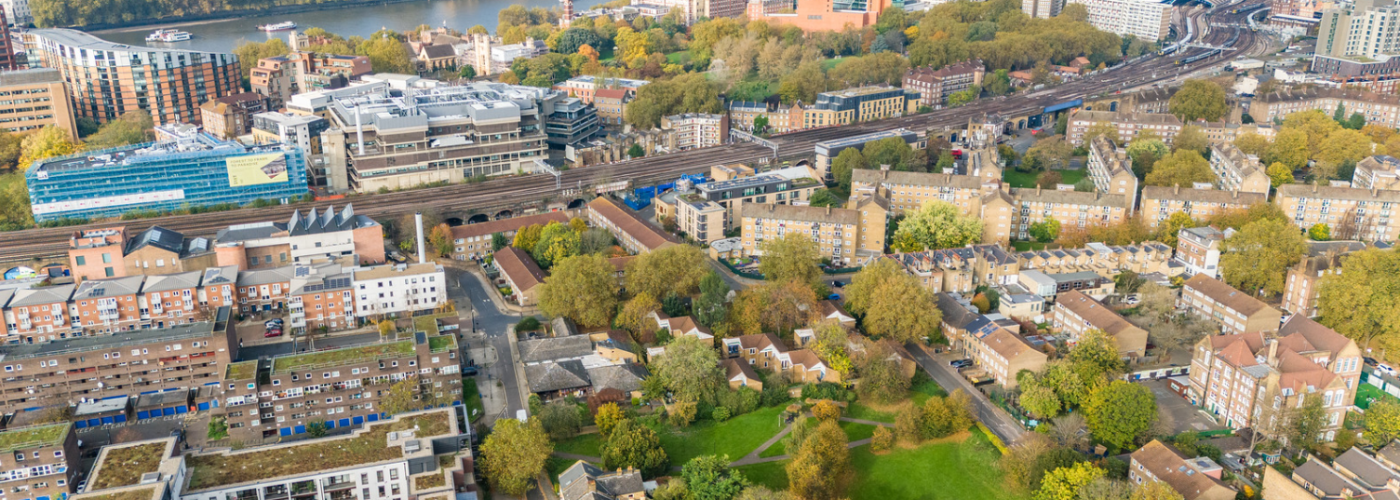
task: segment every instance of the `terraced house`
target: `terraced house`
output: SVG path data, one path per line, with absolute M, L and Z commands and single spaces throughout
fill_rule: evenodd
M 1177 307 L 1219 324 L 1223 333 L 1234 334 L 1253 332 L 1277 332 L 1282 316 L 1281 312 L 1265 303 L 1218 280 L 1203 274 L 1197 274 L 1184 283 Z

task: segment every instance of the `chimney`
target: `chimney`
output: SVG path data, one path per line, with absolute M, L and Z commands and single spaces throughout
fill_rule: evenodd
M 425 263 L 424 233 L 423 226 L 423 221 L 421 212 L 415 212 L 415 219 L 418 256 L 418 262 L 421 264 Z
M 1042 187 L 1038 182 L 1036 189 L 1036 194 L 1040 196 L 1041 192 Z
M 830 215 L 831 213 L 831 206 L 827 205 L 829 206 L 824 207 L 826 208 L 826 215 Z
M 1175 184 L 1174 187 L 1173 194 L 1175 195 L 1179 194 L 1180 186 L 1179 182 L 1178 184 Z
M 1235 189 L 1234 191 L 1233 189 L 1233 194 L 1232 198 L 1237 199 L 1238 199 L 1239 191 L 1239 189 Z
M 1267 363 L 1271 366 L 1276 366 L 1277 362 L 1277 357 L 1278 339 L 1268 339 L 1268 348 Z
M 363 156 L 365 153 L 363 138 L 363 130 L 360 113 L 360 106 L 357 104 L 355 108 L 355 120 L 358 149 L 358 154 Z
M 888 171 L 891 169 L 891 165 L 887 164 L 881 164 L 880 166 L 880 170 L 883 171 Z

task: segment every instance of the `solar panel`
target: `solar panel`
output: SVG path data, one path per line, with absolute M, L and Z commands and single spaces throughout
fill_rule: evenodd
M 295 277 L 299 278 L 308 276 L 310 273 L 310 267 L 294 267 L 294 273 Z

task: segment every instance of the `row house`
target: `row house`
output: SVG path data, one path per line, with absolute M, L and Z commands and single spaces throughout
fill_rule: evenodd
M 1267 193 L 1258 193 L 1209 189 L 1185 188 L 1177 185 L 1172 187 L 1156 186 L 1147 186 L 1142 189 L 1139 213 L 1143 223 L 1149 227 L 1154 229 L 1174 213 L 1183 212 L 1191 216 L 1193 220 L 1205 220 L 1227 212 L 1246 209 L 1255 204 L 1267 202 Z
M 1242 191 L 1248 193 L 1259 193 L 1268 195 L 1271 185 L 1271 181 L 1257 157 L 1246 155 L 1236 147 L 1232 145 L 1212 146 L 1209 164 L 1216 177 L 1216 188 L 1226 191 Z
M 1400 222 L 1391 219 L 1393 210 L 1400 205 L 1400 191 L 1346 187 L 1293 184 L 1280 185 L 1273 202 L 1300 228 L 1306 230 L 1317 224 L 1323 224 L 1329 227 L 1332 239 L 1358 240 L 1370 242 L 1389 242 L 1400 239 Z
M 1356 498 L 1392 499 L 1400 497 L 1400 469 L 1394 461 L 1397 446 L 1392 442 L 1371 455 L 1360 448 L 1351 448 L 1335 458 L 1330 465 L 1317 456 L 1310 456 L 1307 461 L 1293 470 L 1291 477 L 1271 468 L 1266 468 L 1262 486 L 1265 498 L 1269 500 L 1298 500 Z
M 548 212 L 546 213 L 457 226 L 451 229 L 453 244 L 452 258 L 456 260 L 475 260 L 482 259 L 496 251 L 492 243 L 493 236 L 500 233 L 508 244 L 513 241 L 514 236 L 520 229 L 533 225 L 544 226 L 554 222 L 565 224 L 569 223 L 569 216 L 562 212 Z
M 1062 332 L 1069 334 L 1069 344 L 1074 345 L 1082 335 L 1093 329 L 1101 330 L 1113 338 L 1121 356 L 1125 358 L 1136 358 L 1144 356 L 1147 343 L 1147 331 L 1133 324 L 1116 312 L 1106 307 L 1098 301 L 1076 289 L 1057 295 L 1050 317 L 1052 325 Z
M 1020 269 L 1033 269 L 1049 274 L 1071 273 L 1089 271 L 1110 279 L 1123 271 L 1131 271 L 1139 274 L 1160 273 L 1171 276 L 1177 274 L 1170 264 L 1172 249 L 1166 245 L 1158 242 L 1145 242 L 1140 245 L 1109 246 L 1098 242 L 1093 242 L 1080 249 L 1059 249 L 1021 252 L 1015 255 Z
M 661 232 L 634 214 L 620 207 L 605 197 L 599 197 L 588 203 L 587 213 L 589 226 L 606 229 L 613 234 L 618 244 L 631 253 L 636 254 L 644 253 L 676 244 Z
M 1081 110 L 1074 113 L 1069 117 L 1065 136 L 1067 141 L 1074 146 L 1084 145 L 1087 132 L 1096 124 L 1107 124 L 1117 131 L 1119 142 L 1126 144 L 1132 141 L 1141 133 L 1152 133 L 1166 144 L 1171 145 L 1175 136 L 1181 132 L 1184 124 L 1176 116 L 1165 113 L 1144 113 L 1095 111 Z
M 1333 441 L 1353 403 L 1363 364 L 1361 351 L 1354 341 L 1301 315 L 1295 315 L 1273 335 L 1257 332 L 1209 336 L 1197 342 L 1193 351 L 1188 397 L 1195 404 L 1221 417 L 1227 426 L 1235 429 L 1249 427 L 1272 437 L 1286 436 L 1286 413 L 1293 408 L 1302 407 L 1306 398 L 1320 398 L 1325 412 L 1324 423 L 1318 438 L 1324 441 Z
M 1008 389 L 1017 387 L 1016 374 L 1023 370 L 1040 371 L 1048 360 L 1047 355 L 1018 334 L 1009 331 L 978 312 L 971 306 L 963 303 L 955 296 L 946 292 L 936 294 L 936 303 L 942 314 L 940 329 L 953 348 L 960 349 L 999 384 Z
M 1184 283 L 1177 307 L 1219 324 L 1223 334 L 1237 334 L 1249 332 L 1277 332 L 1283 313 L 1269 305 L 1214 278 L 1199 273 Z
M 139 275 L 106 279 L 90 279 L 80 283 L 0 292 L 0 307 L 3 311 L 5 321 L 0 333 L 5 333 L 5 343 L 35 343 L 89 335 L 109 335 L 121 332 L 164 327 L 201 321 L 215 308 L 233 305 L 231 284 L 219 280 L 218 268 L 208 270 L 146 276 Z
M 70 337 L 42 343 L 0 346 L 0 360 L 5 376 L 0 381 L 0 407 L 16 412 L 124 396 L 135 397 L 140 394 L 179 390 L 190 390 L 218 383 L 229 360 L 237 357 L 237 342 L 229 320 L 230 309 L 220 307 L 209 320 L 151 329 L 131 331 L 117 335 Z
M 842 382 L 842 374 L 819 359 L 815 352 L 808 349 L 790 350 L 786 344 L 774 334 L 764 333 L 722 339 L 725 358 L 740 360 L 756 369 L 762 369 L 776 375 L 786 375 L 795 383 Z
M 204 287 L 202 281 L 204 274 L 201 270 L 183 273 L 147 277 L 138 297 L 138 306 L 141 312 L 142 320 L 146 321 L 154 328 L 161 328 L 203 320 L 210 306 L 199 298 Z M 216 291 L 219 285 L 210 284 Z M 226 304 L 220 304 L 212 308 L 220 307 Z
M 1348 89 L 1327 87 L 1316 87 L 1304 89 L 1297 89 L 1286 87 L 1278 91 L 1256 96 L 1250 106 L 1250 114 L 1258 122 L 1269 123 L 1286 118 L 1290 114 L 1302 111 L 1315 110 L 1321 111 L 1330 116 L 1340 105 L 1346 110 L 1347 114 L 1358 113 L 1365 117 L 1366 123 L 1392 128 L 1400 127 L 1400 96 Z
M 131 277 L 85 281 L 79 284 L 68 302 L 73 329 L 81 328 L 84 334 L 107 334 L 138 329 L 145 319 L 149 319 L 149 311 L 142 311 L 138 303 L 138 295 L 144 295 L 141 291 L 145 276 L 133 276 Z
M 884 256 L 897 262 L 909 273 L 919 279 L 925 287 L 935 292 L 967 293 L 979 286 L 1009 285 L 1017 282 L 1020 270 L 1020 264 L 1016 256 L 995 245 L 970 245 L 966 247 L 891 254 Z
M 804 119 L 806 109 L 800 101 L 786 107 L 777 102 L 757 101 L 730 101 L 728 109 L 731 126 L 738 129 L 751 132 L 756 118 L 763 117 L 767 120 L 767 129 L 773 133 L 786 133 L 804 129 Z
M 1136 205 L 1139 181 L 1132 168 L 1132 162 L 1126 151 L 1118 149 L 1111 140 L 1104 136 L 1096 136 L 1089 144 L 1088 170 L 1089 176 L 1098 192 L 1121 195 L 1131 200 L 1129 207 L 1129 214 Z
M 9 429 L 0 435 L 0 470 L 5 470 L 7 474 L 0 474 L 0 498 L 19 500 L 65 499 L 76 489 L 74 480 L 82 470 L 76 434 L 71 423 L 64 422 L 23 427 Z
M 329 262 L 307 268 L 295 276 L 289 295 L 289 328 L 292 333 L 320 330 L 334 331 L 356 326 L 355 298 L 353 292 L 354 274 L 336 262 Z

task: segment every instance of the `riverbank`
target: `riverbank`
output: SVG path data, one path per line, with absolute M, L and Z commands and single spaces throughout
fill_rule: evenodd
M 222 11 L 208 14 L 182 17 L 177 20 L 168 18 L 138 20 L 127 23 L 112 23 L 69 27 L 95 34 L 110 33 L 122 33 L 141 30 L 163 29 L 204 25 L 240 18 L 295 14 L 320 11 L 338 10 L 419 2 L 425 0 L 376 0 L 369 2 L 358 0 L 341 0 L 336 2 L 282 6 L 265 9 L 250 9 L 230 11 Z

